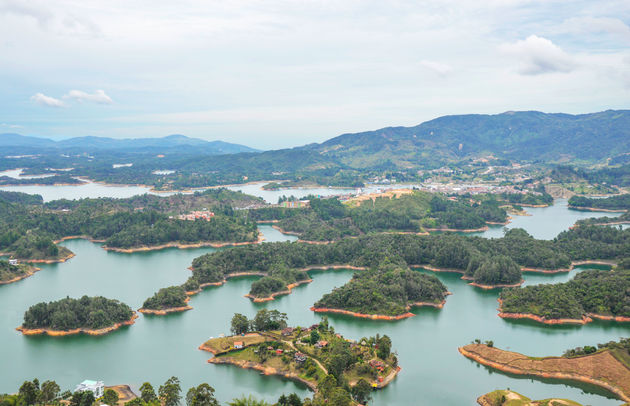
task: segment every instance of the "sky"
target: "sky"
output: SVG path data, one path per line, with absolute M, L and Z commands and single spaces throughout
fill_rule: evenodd
M 577 114 L 630 107 L 630 1 L 427 0 L 423 1 L 360 0 L 199 0 L 167 1 L 153 0 L 0 0 L 0 133 L 17 133 L 57 139 L 80 136 L 102 136 L 118 138 L 160 137 L 173 134 L 238 143 L 261 149 L 292 147 L 325 140 L 343 133 L 371 130 L 389 126 L 411 126 L 443 115 L 476 113 L 495 114 L 510 110 L 534 110 Z

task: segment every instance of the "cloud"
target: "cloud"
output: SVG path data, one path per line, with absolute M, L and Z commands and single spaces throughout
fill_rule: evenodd
M 620 19 L 608 17 L 575 17 L 566 20 L 555 29 L 559 32 L 567 32 L 580 34 L 591 33 L 605 33 L 610 34 L 630 44 L 630 27 Z
M 61 100 L 45 95 L 41 93 L 37 93 L 31 97 L 31 101 L 32 101 L 42 106 L 53 107 L 58 108 L 66 106 L 64 102 Z
M 434 61 L 427 60 L 423 60 L 419 62 L 421 66 L 441 76 L 445 76 L 451 73 L 453 70 L 452 66 L 442 63 Z
M 521 60 L 521 65 L 518 70 L 519 73 L 526 75 L 536 75 L 557 72 L 567 73 L 575 69 L 576 63 L 573 58 L 548 39 L 534 35 L 531 35 L 524 40 L 520 40 L 515 43 L 502 45 L 499 49 L 506 53 L 512 55 Z
M 3 127 L 7 127 L 12 129 L 16 129 L 23 128 L 23 126 L 15 124 L 1 123 L 0 126 Z
M 77 90 L 72 90 L 62 97 L 66 99 L 74 100 L 80 102 L 91 102 L 101 104 L 113 104 L 113 100 L 102 90 L 97 90 L 92 94 L 83 91 Z

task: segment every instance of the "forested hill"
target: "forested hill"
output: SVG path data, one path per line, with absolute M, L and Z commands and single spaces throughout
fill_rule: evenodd
M 559 114 L 550 114 L 534 111 L 510 112 L 494 115 L 454 115 L 440 117 L 413 127 L 389 127 L 374 131 L 342 135 L 318 145 L 310 147 L 331 158 L 355 167 L 369 166 L 389 160 L 396 166 L 403 166 L 421 161 L 428 162 L 444 157 L 458 159 L 484 153 L 491 153 L 499 157 L 521 160 L 539 160 L 549 162 L 577 159 L 599 160 L 624 154 L 630 151 L 630 110 L 609 110 L 603 112 L 579 115 Z

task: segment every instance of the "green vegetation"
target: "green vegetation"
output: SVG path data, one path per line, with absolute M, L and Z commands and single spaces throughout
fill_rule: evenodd
M 535 285 L 522 288 L 506 289 L 502 291 L 500 297 L 502 301 L 501 311 L 511 313 L 524 313 L 533 314 L 548 319 L 557 319 L 562 318 L 581 319 L 584 315 L 592 314 L 630 317 L 630 297 L 627 293 L 630 289 L 630 269 L 616 269 L 612 271 L 604 270 L 586 270 L 579 273 L 567 283 Z
M 630 250 L 630 230 L 620 230 L 610 227 L 589 226 L 576 228 L 562 233 L 553 241 L 537 240 L 521 229 L 509 229 L 502 238 L 490 239 L 464 236 L 450 233 L 430 235 L 388 234 L 378 234 L 345 239 L 329 244 L 285 243 L 269 243 L 252 246 L 244 246 L 204 255 L 193 260 L 193 277 L 184 285 L 197 286 L 202 283 L 221 282 L 231 273 L 246 272 L 256 272 L 265 274 L 252 296 L 258 297 L 255 293 L 268 296 L 269 292 L 282 288 L 276 279 L 284 281 L 284 288 L 297 279 L 300 269 L 313 266 L 322 267 L 337 265 L 348 265 L 360 267 L 376 267 L 387 258 L 391 262 L 405 266 L 430 265 L 434 267 L 450 269 L 464 273 L 467 278 L 484 285 L 513 284 L 521 281 L 520 267 L 551 269 L 568 269 L 572 261 L 591 259 L 619 259 Z
M 79 299 L 67 298 L 52 302 L 41 302 L 29 308 L 24 315 L 23 327 L 29 329 L 49 329 L 59 331 L 65 331 L 78 328 L 99 329 L 112 326 L 117 323 L 129 321 L 133 317 L 133 312 L 129 306 L 116 300 L 109 299 L 102 297 L 92 297 L 84 296 Z
M 581 196 L 574 196 L 569 199 L 568 203 L 570 207 L 580 207 L 596 209 L 613 210 L 630 210 L 630 194 L 625 194 L 621 195 L 618 195 L 605 198 L 589 198 Z
M 65 184 L 74 185 L 79 185 L 85 182 L 70 175 L 63 174 L 40 178 L 15 178 L 4 176 L 0 176 L 0 185 L 3 186 L 28 185 L 61 185 Z
M 365 314 L 377 314 L 391 316 L 396 316 L 407 312 L 410 307 L 419 302 L 438 304 L 444 300 L 447 289 L 435 276 L 412 271 L 405 267 L 393 264 L 383 264 L 378 269 L 356 272 L 351 280 L 343 286 L 335 289 L 330 293 L 324 295 L 313 307 L 318 308 L 325 308 L 340 309 Z
M 236 335 L 257 331 L 261 332 L 273 330 L 281 330 L 287 327 L 287 317 L 286 313 L 282 313 L 277 310 L 260 309 L 252 320 L 248 320 L 247 317 L 241 314 L 237 313 L 233 316 L 231 323 L 231 331 Z
M 397 198 L 380 197 L 370 201 L 366 201 L 359 205 L 344 205 L 335 198 L 320 199 L 311 198 L 309 208 L 295 209 L 267 208 L 249 211 L 257 220 L 279 220 L 278 226 L 285 231 L 299 234 L 301 239 L 311 241 L 333 241 L 348 236 L 356 236 L 369 233 L 386 232 L 422 232 L 426 228 L 475 229 L 485 226 L 486 222 L 505 222 L 507 218 L 505 210 L 499 207 L 500 202 L 490 195 L 476 196 L 463 196 L 449 199 L 445 196 L 421 191 L 415 191 L 410 194 L 403 195 Z
M 60 400 L 70 397 L 69 392 L 60 393 L 60 386 L 53 380 L 47 380 L 42 383 L 36 378 L 31 381 L 25 381 L 20 387 L 18 391 L 14 394 L 0 394 L 0 405 L 4 406 L 8 406 L 61 405 Z M 90 404 L 86 406 L 91 406 L 91 402 Z
M 145 301 L 142 307 L 143 309 L 158 310 L 173 308 L 183 307 L 187 306 L 187 299 L 188 297 L 183 287 L 177 286 L 170 286 L 172 287 L 163 288 Z
M 34 271 L 33 267 L 25 264 L 11 265 L 8 261 L 4 260 L 0 260 L 0 282 L 5 282 L 10 281 L 16 278 L 22 277 L 26 275 L 30 272 Z
M 492 406 L 570 406 L 582 406 L 578 403 L 567 399 L 562 399 L 556 398 L 532 401 L 531 399 L 518 393 L 507 389 L 509 390 L 496 390 L 486 394 L 481 397 L 484 401 L 483 405 Z
M 20 259 L 34 259 L 57 260 L 72 254 L 67 249 L 56 245 L 54 241 L 64 237 L 80 235 L 104 241 L 107 247 L 126 249 L 147 246 L 157 246 L 168 243 L 231 242 L 256 241 L 258 234 L 255 222 L 248 219 L 243 211 L 234 210 L 232 206 L 242 207 L 253 204 L 260 204 L 260 200 L 241 193 L 218 189 L 190 195 L 177 195 L 166 197 L 145 195 L 124 199 L 101 198 L 97 199 L 59 200 L 43 204 L 38 200 L 25 203 L 22 196 L 9 195 L 7 199 L 0 198 L 0 252 L 9 253 Z M 201 219 L 193 221 L 179 220 L 175 216 L 202 209 L 214 212 L 214 216 L 208 221 Z
M 620 338 L 620 341 L 612 341 L 595 345 L 586 345 L 583 347 L 579 347 L 565 351 L 563 356 L 569 358 L 578 357 L 595 353 L 596 352 L 605 350 L 609 350 L 615 358 L 626 366 L 626 367 L 630 369 L 630 338 Z

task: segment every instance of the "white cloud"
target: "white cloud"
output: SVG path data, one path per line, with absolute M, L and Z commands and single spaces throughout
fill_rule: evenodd
M 518 70 L 520 74 L 529 75 L 536 75 L 557 72 L 569 72 L 575 69 L 576 63 L 573 58 L 548 39 L 534 35 L 531 35 L 524 40 L 520 40 L 515 43 L 502 45 L 500 49 L 505 52 L 514 56 L 521 60 L 521 65 Z
M 112 104 L 113 100 L 102 90 L 97 90 L 91 94 L 83 91 L 77 90 L 72 90 L 62 97 L 65 99 L 69 99 L 74 100 L 80 102 L 91 102 L 101 104 Z
M 453 69 L 450 65 L 434 61 L 427 60 L 423 60 L 419 62 L 421 66 L 441 76 L 444 76 L 452 73 Z
M 31 101 L 40 105 L 49 107 L 53 107 L 58 108 L 66 106 L 64 102 L 61 100 L 45 95 L 41 93 L 37 93 L 31 97 Z
M 618 38 L 623 40 L 627 43 L 630 43 L 630 27 L 620 19 L 608 17 L 575 17 L 566 20 L 555 29 L 559 32 L 567 32 L 575 34 L 596 33 L 605 33 L 613 35 Z

